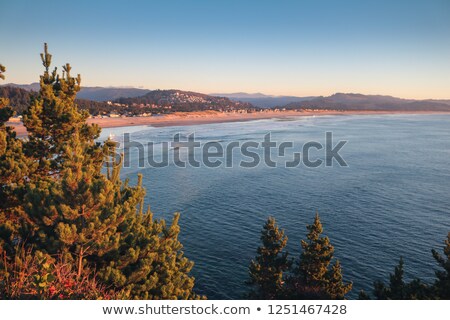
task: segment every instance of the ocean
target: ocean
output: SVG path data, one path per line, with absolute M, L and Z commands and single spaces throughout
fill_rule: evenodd
M 181 168 L 172 163 L 164 167 L 138 167 L 139 157 L 144 160 L 148 157 L 132 147 L 129 154 L 130 167 L 122 169 L 122 176 L 136 182 L 138 173 L 142 174 L 147 193 L 146 200 L 155 216 L 170 219 L 174 212 L 180 212 L 181 239 L 186 257 L 196 262 L 192 272 L 196 279 L 196 290 L 212 299 L 240 299 L 247 292 L 248 266 L 258 247 L 261 229 L 268 216 L 274 216 L 288 237 L 288 250 L 294 259 L 300 255 L 300 241 L 306 237 L 306 225 L 312 222 L 318 211 L 325 231 L 335 248 L 335 257 L 341 261 L 345 280 L 354 282 L 350 298 L 356 298 L 360 289 L 371 291 L 373 280 L 386 280 L 401 256 L 405 262 L 405 275 L 407 279 L 418 277 L 430 282 L 437 267 L 431 253 L 432 248 L 442 251 L 447 234 L 450 230 L 450 115 L 346 115 L 337 116 L 304 117 L 159 128 L 143 126 L 103 129 L 101 140 L 111 135 L 121 143 L 124 131 L 130 133 L 130 140 L 146 145 L 150 141 L 155 142 L 155 159 L 162 159 L 163 152 L 157 149 L 165 141 L 171 141 L 176 133 L 185 138 L 195 132 L 195 139 L 202 145 L 210 141 L 225 146 L 231 143 L 262 142 L 268 132 L 276 143 L 292 142 L 295 148 L 287 149 L 282 158 L 277 149 L 270 150 L 277 168 L 261 164 L 252 168 L 239 167 L 239 161 L 250 159 L 239 152 L 232 153 L 232 168 L 225 165 L 214 168 L 205 166 Z M 312 141 L 324 144 L 326 132 L 332 132 L 334 145 L 341 141 L 347 141 L 339 152 L 347 166 L 341 166 L 334 159 L 332 166 L 321 165 L 314 168 L 301 164 L 292 168 L 285 167 L 285 158 L 293 157 L 293 152 L 302 151 L 301 146 Z M 309 155 L 313 159 L 326 159 L 323 149 L 314 151 Z M 194 155 L 201 157 L 205 150 L 197 148 Z M 264 151 L 255 149 L 261 156 Z

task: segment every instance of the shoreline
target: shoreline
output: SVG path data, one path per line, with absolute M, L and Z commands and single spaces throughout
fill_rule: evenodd
M 402 114 L 450 114 L 450 112 L 440 111 L 367 111 L 363 110 L 345 111 L 333 111 L 329 110 L 321 111 L 273 111 L 249 113 L 223 113 L 215 111 L 184 112 L 179 112 L 172 114 L 158 116 L 144 117 L 129 117 L 107 118 L 90 118 L 86 121 L 90 124 L 96 123 L 102 128 L 110 128 L 132 126 L 149 125 L 155 127 L 165 127 L 189 125 L 209 124 L 214 123 L 241 122 L 256 120 L 267 119 L 296 117 L 309 116 L 344 115 L 379 115 Z M 21 122 L 7 122 L 7 125 L 13 126 L 18 136 L 21 137 L 26 136 L 26 130 Z

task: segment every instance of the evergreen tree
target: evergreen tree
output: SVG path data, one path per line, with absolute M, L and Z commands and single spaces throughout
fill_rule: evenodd
M 341 266 L 339 260 L 336 260 L 335 264 L 332 267 L 327 276 L 328 279 L 328 283 L 326 288 L 326 292 L 330 295 L 331 299 L 344 299 L 345 295 L 352 289 L 352 283 L 344 284 Z
M 5 65 L 4 67 L 1 63 L 0 65 L 0 79 L 4 80 L 5 78 L 4 74 L 3 74 L 6 70 Z
M 297 271 L 301 281 L 307 285 L 313 286 L 326 287 L 328 281 L 327 277 L 328 267 L 333 257 L 334 249 L 330 242 L 328 237 L 322 236 L 323 228 L 318 214 L 317 212 L 313 224 L 307 226 L 308 233 L 307 236 L 307 241 L 301 240 L 302 251 L 299 262 Z
M 150 282 L 141 280 L 139 290 L 133 290 L 138 293 L 137 298 L 144 299 L 193 299 L 204 298 L 193 293 L 194 278 L 188 275 L 194 264 L 183 255 L 182 246 L 178 239 L 178 235 L 180 231 L 178 222 L 180 217 L 180 214 L 175 214 L 170 227 L 167 228 L 164 221 L 155 222 L 152 218 L 152 215 L 149 210 L 146 216 L 141 216 L 145 220 L 142 226 L 146 229 L 144 235 L 148 230 L 152 230 L 151 226 L 158 226 L 161 230 L 159 234 L 153 231 L 152 236 L 159 235 L 159 243 L 158 254 L 156 257 L 150 256 L 154 260 L 148 276 L 142 280 L 151 279 L 158 279 L 154 285 Z M 135 270 L 131 269 L 135 275 L 139 276 L 142 271 L 138 268 Z M 156 250 L 149 246 L 147 250 Z M 144 241 L 147 237 L 142 238 Z M 150 264 L 150 259 L 147 259 Z
M 439 270 L 435 272 L 437 279 L 433 286 L 434 292 L 434 296 L 439 299 L 450 299 L 450 232 L 449 232 L 445 241 L 444 256 L 443 256 L 433 249 L 432 254 L 434 258 L 438 263 L 443 270 Z
M 7 128 L 5 124 L 13 114 L 12 107 L 11 109 L 8 105 L 9 103 L 8 99 L 4 98 L 0 98 L 0 156 L 4 155 L 6 151 L 7 147 L 7 134 L 8 136 Z M 6 79 L 3 73 L 7 70 L 6 69 L 1 63 L 0 65 L 0 79 Z
M 26 155 L 35 159 L 40 166 L 30 178 L 41 180 L 53 175 L 58 174 L 64 161 L 65 145 L 72 140 L 73 135 L 77 135 L 80 143 L 87 154 L 93 158 L 97 156 L 97 163 L 101 162 L 101 154 L 97 151 L 101 148 L 93 141 L 100 135 L 100 129 L 96 124 L 88 125 L 85 120 L 90 116 L 86 110 L 80 111 L 75 103 L 76 94 L 80 90 L 81 80 L 80 74 L 72 78 L 70 64 L 64 65 L 62 75 L 57 74 L 57 67 L 50 71 L 52 56 L 48 51 L 46 43 L 41 58 L 44 68 L 44 74 L 40 76 L 40 90 L 37 98 L 32 101 L 30 107 L 23 115 L 23 121 L 28 133 L 28 141 L 25 147 Z
M 406 298 L 404 299 L 416 300 L 435 299 L 432 295 L 432 288 L 427 284 L 423 282 L 420 278 L 416 278 L 407 284 L 406 289 Z
M 249 295 L 250 298 L 257 299 L 279 299 L 283 291 L 285 278 L 284 273 L 289 270 L 291 263 L 288 258 L 288 253 L 284 251 L 288 240 L 283 231 L 279 229 L 274 218 L 269 217 L 262 230 L 260 239 L 262 244 L 257 250 L 257 255 L 256 259 L 251 261 L 249 268 L 250 281 L 247 283 L 253 287 Z
M 398 266 L 395 267 L 394 272 L 394 273 L 390 275 L 390 293 L 391 299 L 396 300 L 404 299 L 406 294 L 404 278 L 404 262 L 402 257 L 401 256 Z
M 374 282 L 374 284 L 373 293 L 376 299 L 381 300 L 387 300 L 388 298 L 389 293 L 387 288 L 383 281 L 378 280 Z
M 313 224 L 307 226 L 308 233 L 307 236 L 307 241 L 301 240 L 302 251 L 300 258 L 297 264 L 298 266 L 294 271 L 293 276 L 289 278 L 288 295 L 292 298 L 305 299 L 343 299 L 348 292 L 352 289 L 352 283 L 344 284 L 340 262 L 337 260 L 330 270 L 330 265 L 333 259 L 334 249 L 328 237 L 322 235 L 323 227 L 317 212 Z
M 58 74 L 56 68 L 50 73 L 51 57 L 45 44 L 45 51 L 41 56 L 45 71 L 40 80 L 41 89 L 24 116 L 24 124 L 28 132 L 28 141 L 23 143 L 23 148 L 32 164 L 27 167 L 26 184 L 2 183 L 2 187 L 15 186 L 14 192 L 21 193 L 20 202 L 16 204 L 15 217 L 17 228 L 8 228 L 9 218 L 0 221 L 0 230 L 9 230 L 0 234 L 3 241 L 2 249 L 11 257 L 18 256 L 15 247 L 32 248 L 32 255 L 61 256 L 62 262 L 71 266 L 80 282 L 84 274 L 91 272 L 97 274 L 98 281 L 123 297 L 147 299 L 185 299 L 198 298 L 193 291 L 194 280 L 189 274 L 194 264 L 183 256 L 182 246 L 178 239 L 179 230 L 177 213 L 171 225 L 167 226 L 164 220 L 154 220 L 150 210 L 143 212 L 145 191 L 142 185 L 142 176 L 139 177 L 137 186 L 131 186 L 120 179 L 121 159 L 116 157 L 115 144 L 109 140 L 101 146 L 93 140 L 99 136 L 99 126 L 86 124 L 87 113 L 79 110 L 75 102 L 76 93 L 80 90 L 80 76 L 72 77 L 70 64 L 64 65 L 62 76 Z M 106 175 L 102 172 L 106 166 Z
M 22 214 L 20 203 L 23 195 L 20 191 L 20 187 L 26 185 L 29 169 L 34 165 L 24 155 L 22 151 L 22 141 L 16 138 L 16 134 L 13 128 L 5 124 L 13 114 L 12 108 L 9 105 L 8 99 L 0 98 L 0 200 L 0 238 L 0 255 L 6 250 L 12 253 L 14 234 L 19 224 L 18 217 Z M 4 66 L 0 65 L 0 78 L 4 79 L 4 73 L 6 70 Z
M 358 295 L 358 300 L 370 300 L 370 296 L 369 293 L 368 295 L 366 291 L 362 290 L 361 289 Z
M 400 258 L 399 263 L 394 269 L 394 273 L 389 276 L 390 280 L 388 288 L 384 283 L 380 281 L 376 281 L 374 284 L 374 294 L 375 298 L 383 300 L 387 299 L 398 300 L 405 299 L 405 295 L 406 291 L 405 289 L 406 285 L 404 281 L 404 265 L 403 258 Z
M 379 300 L 400 300 L 423 299 L 430 299 L 430 288 L 419 279 L 415 279 L 410 282 L 405 282 L 404 277 L 404 263 L 403 258 L 400 258 L 398 265 L 394 268 L 394 273 L 390 274 L 388 287 L 381 281 L 375 281 L 373 292 L 375 298 Z M 360 298 L 369 298 L 367 294 L 360 294 Z

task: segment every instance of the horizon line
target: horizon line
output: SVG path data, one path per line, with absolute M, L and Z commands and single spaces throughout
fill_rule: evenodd
M 85 86 L 81 86 L 81 89 L 86 88 L 93 88 L 116 89 L 133 89 L 154 91 L 159 90 L 175 90 L 203 94 L 211 96 L 230 95 L 244 94 L 245 95 L 261 95 L 266 96 L 264 98 L 282 98 L 286 97 L 299 98 L 311 98 L 330 97 L 337 94 L 359 95 L 370 96 L 378 96 L 389 97 L 406 100 L 415 100 L 419 101 L 434 100 L 450 100 L 450 97 L 444 98 L 410 98 L 393 95 L 389 94 L 375 93 L 364 93 L 352 91 L 337 91 L 327 95 L 319 95 L 309 94 L 303 95 L 281 94 L 269 94 L 261 92 L 247 92 L 243 91 L 221 92 L 214 92 L 206 93 L 189 89 L 171 88 L 158 88 L 152 89 L 141 86 L 116 86 L 89 85 Z M 8 83 L 0 84 L 0 86 L 16 85 L 17 86 L 27 86 L 35 84 L 39 84 L 39 82 L 23 83 L 18 83 L 10 82 Z

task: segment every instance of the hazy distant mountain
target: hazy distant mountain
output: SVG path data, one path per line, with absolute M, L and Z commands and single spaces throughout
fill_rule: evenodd
M 428 100 L 423 100 L 425 101 L 437 103 L 441 103 L 445 104 L 450 105 L 450 100 L 434 99 L 426 99 Z
M 141 96 L 151 91 L 147 89 L 129 88 L 116 88 L 110 87 L 112 88 L 96 87 L 82 87 L 80 91 L 76 96 L 81 99 L 85 99 L 97 101 L 111 101 L 123 97 L 131 98 Z
M 116 88 L 84 87 L 77 95 L 76 102 L 80 108 L 89 110 L 92 115 L 103 114 L 107 114 L 111 112 L 122 114 L 163 113 L 178 111 L 219 110 L 253 109 L 253 105 L 247 102 L 233 101 L 225 97 L 217 97 L 199 93 L 177 90 L 148 90 L 129 88 Z M 8 98 L 15 111 L 20 115 L 28 107 L 31 97 L 36 95 L 39 85 L 37 84 L 23 85 L 11 84 L 0 86 L 0 97 Z M 113 101 L 113 103 L 107 103 L 101 100 Z
M 9 104 L 17 114 L 21 114 L 29 107 L 31 98 L 35 97 L 37 94 L 34 92 L 15 86 L 0 86 L 0 98 L 6 98 L 9 100 Z
M 23 89 L 29 91 L 39 91 L 40 87 L 40 84 L 36 82 L 37 83 L 25 84 L 19 84 L 9 83 L 0 85 L 1 86 L 6 87 L 10 87 Z
M 271 97 L 273 96 L 263 94 L 261 93 L 252 93 L 239 92 L 235 93 L 224 94 L 220 93 L 213 93 L 209 95 L 216 96 L 220 96 L 224 97 L 237 99 L 242 98 L 257 98 L 255 99 L 262 98 Z
M 111 101 L 117 99 L 121 97 L 136 97 L 141 96 L 151 91 L 147 89 L 130 88 L 110 87 L 82 87 L 80 91 L 77 95 L 77 98 L 95 101 Z M 28 91 L 39 91 L 39 83 L 35 83 L 24 85 L 10 83 L 3 86 L 14 87 L 24 89 Z
M 319 97 L 299 102 L 290 103 L 285 106 L 288 109 L 310 108 L 315 109 L 348 110 L 392 110 L 415 111 L 450 111 L 450 100 L 423 100 L 403 99 L 390 96 L 376 95 L 368 95 L 348 93 L 337 93 L 328 97 Z
M 287 104 L 292 103 L 308 100 L 315 98 L 316 97 L 307 97 L 285 96 L 277 96 L 265 95 L 261 93 L 254 93 L 252 94 L 240 92 L 239 93 L 223 94 L 220 93 L 210 94 L 214 96 L 226 97 L 234 101 L 238 101 L 247 102 L 252 104 L 257 107 L 266 108 L 271 108 L 277 106 L 283 106 Z
M 9 100 L 9 104 L 13 109 L 17 115 L 21 115 L 29 107 L 31 99 L 37 97 L 37 90 L 30 90 L 30 86 L 0 86 L 0 98 L 6 98 Z M 77 98 L 76 101 L 77 105 L 82 109 L 87 109 L 92 115 L 96 115 L 102 113 L 107 113 L 111 112 L 112 107 L 105 102 L 82 99 Z M 24 89 L 23 87 L 28 88 Z
M 172 106 L 174 110 L 184 111 L 212 109 L 248 108 L 257 107 L 265 108 L 282 107 L 289 109 L 300 109 L 304 108 L 342 110 L 394 110 L 417 111 L 450 111 L 450 100 L 440 99 L 428 99 L 424 100 L 404 99 L 381 95 L 367 95 L 351 93 L 337 93 L 327 97 L 272 96 L 259 93 L 250 94 L 242 92 L 227 94 L 215 94 L 207 95 L 199 93 L 176 90 L 153 90 L 133 88 L 98 87 L 83 87 L 77 95 L 77 99 L 84 100 L 97 101 L 97 104 L 84 101 L 86 108 L 105 111 L 111 108 L 105 104 L 101 104 L 102 101 L 114 101 L 121 104 Z M 18 109 L 23 109 L 24 94 L 19 91 L 10 90 L 3 93 L 19 105 Z M 33 83 L 27 85 L 7 84 L 0 86 L 17 88 L 29 91 L 39 91 L 39 83 Z

